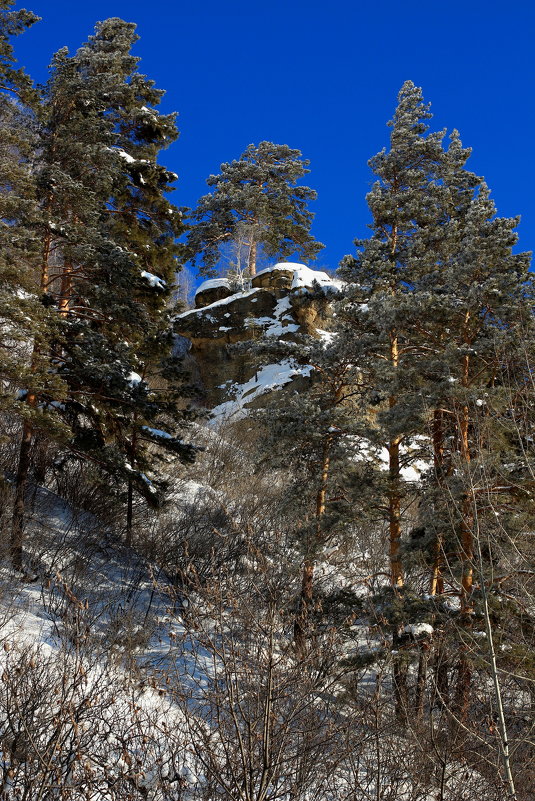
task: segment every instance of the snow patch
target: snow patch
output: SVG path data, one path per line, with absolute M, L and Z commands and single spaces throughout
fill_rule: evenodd
M 152 436 L 164 439 L 171 440 L 173 439 L 173 436 L 167 432 L 159 429 L 152 428 L 144 425 L 140 428 Z
M 433 627 L 429 624 L 425 623 L 417 623 L 415 624 L 409 624 L 404 627 L 404 632 L 412 635 L 416 637 L 423 635 L 430 636 L 432 635 L 434 631 Z
M 151 287 L 156 288 L 163 291 L 166 287 L 166 282 L 162 278 L 144 270 L 145 271 L 141 271 L 141 277 L 148 282 Z
M 280 262 L 257 273 L 257 276 L 266 275 L 274 271 L 292 272 L 293 274 L 291 289 L 312 288 L 314 283 L 319 284 L 321 288 L 328 287 L 337 290 L 343 286 L 343 282 L 333 278 L 323 271 L 316 271 L 311 269 L 302 263 Z
M 287 360 L 281 362 L 262 366 L 249 381 L 241 385 L 235 384 L 230 387 L 229 394 L 234 394 L 234 398 L 221 404 L 213 409 L 211 413 L 212 423 L 231 421 L 236 421 L 246 416 L 247 412 L 245 405 L 267 392 L 278 390 L 298 376 L 309 376 L 312 369 L 312 366 L 297 367 Z
M 226 298 L 216 301 L 213 303 L 199 309 L 192 309 L 177 315 L 177 319 L 182 319 L 193 314 L 201 315 L 217 307 L 227 305 L 240 298 L 246 298 L 262 290 L 254 289 L 248 290 L 234 294 Z
M 221 278 L 214 279 L 210 279 L 202 282 L 195 292 L 195 296 L 207 290 L 222 287 L 226 288 L 231 290 L 230 283 L 227 279 Z

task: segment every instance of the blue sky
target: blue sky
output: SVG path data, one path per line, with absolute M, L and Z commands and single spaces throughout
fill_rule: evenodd
M 400 85 L 408 78 L 421 86 L 434 111 L 433 128 L 458 128 L 464 144 L 474 149 L 468 167 L 486 178 L 501 216 L 521 215 L 520 246 L 523 250 L 535 249 L 535 162 L 532 155 L 535 126 L 533 47 L 535 32 L 535 7 L 530 0 L 512 0 L 508 3 L 476 0 L 359 2 L 355 0 L 273 1 L 261 5 L 238 0 L 181 3 L 170 0 L 90 0 L 86 2 L 59 0 L 28 0 L 22 3 L 44 19 L 15 43 L 18 57 L 38 82 L 45 80 L 51 54 L 65 44 L 73 51 L 91 34 L 95 21 L 114 15 L 137 23 L 141 38 L 134 52 L 143 59 L 139 68 L 167 91 L 161 109 L 179 111 L 180 139 L 160 160 L 180 176 L 173 202 L 191 207 L 204 192 L 207 175 L 218 171 L 221 162 L 238 158 L 249 143 L 269 140 L 299 148 L 312 164 L 307 183 L 318 191 L 313 232 L 327 247 L 318 258 L 317 267 L 335 268 L 344 254 L 353 251 L 353 238 L 367 235 L 368 213 L 365 198 L 372 177 L 366 161 L 388 142 L 387 120 L 391 117 Z

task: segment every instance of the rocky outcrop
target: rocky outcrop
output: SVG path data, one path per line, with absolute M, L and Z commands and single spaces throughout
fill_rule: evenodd
M 201 308 L 232 295 L 233 291 L 229 281 L 225 279 L 209 279 L 201 284 L 198 288 L 195 294 L 195 307 Z
M 323 272 L 314 271 L 301 264 L 281 263 L 257 274 L 252 280 L 250 289 L 229 294 L 231 285 L 222 279 L 202 284 L 196 294 L 196 308 L 180 314 L 175 321 L 175 332 L 191 342 L 190 354 L 195 359 L 209 408 L 219 407 L 242 394 L 244 405 L 256 402 L 261 388 L 258 384 L 264 377 L 267 389 L 303 379 L 303 371 L 297 371 L 291 366 L 271 365 L 260 367 L 247 348 L 234 348 L 234 344 L 273 339 L 296 342 L 305 335 L 319 337 L 331 326 L 331 301 L 338 291 L 340 284 Z M 219 294 L 214 301 L 214 292 Z
M 293 269 L 294 265 L 289 263 L 283 263 L 269 269 L 264 270 L 256 274 L 251 281 L 252 288 L 261 288 L 268 289 L 272 291 L 283 290 L 290 290 L 292 285 L 294 271 Z

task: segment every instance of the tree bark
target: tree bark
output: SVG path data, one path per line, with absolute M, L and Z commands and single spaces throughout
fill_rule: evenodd
M 13 568 L 18 571 L 22 570 L 22 559 L 24 535 L 24 518 L 26 502 L 26 493 L 31 462 L 31 452 L 33 433 L 33 428 L 30 420 L 24 420 L 19 451 L 19 457 L 17 471 L 15 479 L 15 492 L 10 539 L 10 556 Z M 48 266 L 51 244 L 51 237 L 49 231 L 44 239 L 41 264 L 40 287 L 41 292 L 45 292 L 48 287 Z M 32 356 L 31 369 L 35 369 L 38 353 L 37 347 L 34 341 Z M 26 400 L 29 406 L 36 406 L 37 400 L 35 393 L 29 393 Z
M 400 480 L 400 446 L 401 438 L 397 435 L 388 443 L 389 465 L 389 478 L 388 501 L 390 582 L 395 591 L 401 589 L 404 583 L 401 556 L 401 503 Z M 393 661 L 393 681 L 396 717 L 402 726 L 408 723 L 408 699 L 407 666 L 399 652 L 394 654 Z M 393 369 L 397 370 L 399 366 L 399 346 L 397 333 L 394 329 L 390 335 L 390 358 Z M 398 644 L 398 636 L 397 625 L 394 625 L 392 639 L 393 649 L 397 652 Z M 391 410 L 397 405 L 397 398 L 392 395 L 389 399 L 389 406 Z
M 66 262 L 61 276 L 60 293 L 58 304 L 58 308 L 60 316 L 65 317 L 67 316 L 70 308 L 72 297 L 73 271 L 73 266 L 71 262 Z
M 127 547 L 131 547 L 132 543 L 133 521 L 133 482 L 129 479 L 128 484 L 126 523 L 126 528 L 125 543 Z
M 442 635 L 439 635 L 438 642 L 435 642 L 434 673 L 434 682 L 436 698 L 439 706 L 448 708 L 449 704 L 449 684 L 448 663 Z
M 314 565 L 310 550 L 305 560 L 303 567 L 300 602 L 294 625 L 294 643 L 297 652 L 302 659 L 306 652 L 306 645 L 308 626 L 308 620 L 313 601 Z M 321 522 L 326 510 L 326 501 L 331 459 L 332 436 L 328 436 L 324 443 L 322 452 L 321 473 L 320 483 L 316 497 L 316 511 L 314 548 L 321 543 Z
M 469 615 L 474 610 L 471 598 L 473 586 L 473 561 L 474 557 L 472 507 L 472 496 L 471 491 L 467 490 L 461 506 L 460 543 L 460 554 L 462 565 L 461 615 Z M 460 454 L 466 468 L 466 481 L 470 481 L 468 473 L 471 459 L 469 437 L 469 425 L 470 419 L 468 405 L 463 405 L 460 411 L 459 422 Z M 470 359 L 468 355 L 464 355 L 462 361 L 462 384 L 466 389 L 469 385 Z M 470 317 L 467 314 L 466 326 Z M 467 336 L 465 336 L 466 343 L 469 344 Z
M 403 575 L 401 559 L 401 504 L 400 481 L 400 443 L 401 439 L 398 435 L 390 441 L 388 446 L 389 460 L 389 551 L 391 583 L 394 587 L 403 587 Z M 397 370 L 399 364 L 399 349 L 397 333 L 392 330 L 390 338 L 390 356 L 392 367 Z M 389 408 L 392 409 L 396 406 L 397 400 L 393 395 L 389 399 Z
M 466 725 L 468 718 L 472 677 L 472 669 L 466 645 L 461 645 L 458 664 L 457 665 L 457 674 L 454 709 L 455 717 L 454 724 L 459 730 Z
M 441 487 L 444 475 L 444 434 L 443 411 L 439 409 L 433 411 L 432 437 L 433 445 L 433 453 L 435 476 L 438 485 Z M 434 554 L 432 572 L 430 582 L 430 596 L 444 593 L 444 583 L 442 574 L 443 564 L 443 534 L 437 533 L 434 545 Z
M 313 600 L 313 587 L 314 563 L 311 559 L 306 559 L 303 568 L 301 589 L 299 607 L 294 623 L 294 642 L 296 653 L 300 658 L 304 658 L 306 652 L 308 625 L 308 619 Z
M 408 715 L 409 711 L 408 704 L 408 685 L 407 681 L 408 667 L 402 655 L 398 651 L 393 658 L 393 683 L 395 711 L 396 718 L 402 726 L 408 725 Z M 393 633 L 393 647 L 396 652 L 399 645 L 399 637 L 396 626 Z
M 249 275 L 251 278 L 256 275 L 257 248 L 257 244 L 253 239 L 251 242 L 249 251 L 248 262 L 248 267 Z
M 472 498 L 471 488 L 467 488 L 461 503 L 461 518 L 459 534 L 460 546 L 460 557 L 462 565 L 461 588 L 461 625 L 468 628 L 473 610 L 472 592 L 473 588 L 473 559 L 474 561 Z M 458 721 L 464 725 L 467 721 L 469 709 L 472 678 L 472 669 L 467 646 L 461 644 L 457 669 L 457 680 L 455 698 L 455 713 Z M 458 421 L 459 431 L 459 445 L 461 457 L 464 463 L 466 472 L 465 480 L 469 483 L 469 473 L 471 459 L 469 437 L 469 409 L 466 404 L 461 407 Z M 470 362 L 469 355 L 464 355 L 462 361 L 462 384 L 466 389 L 469 385 L 469 374 Z M 465 341 L 468 345 L 468 338 L 465 333 Z M 469 315 L 467 314 L 466 325 L 468 325 Z
M 332 439 L 329 436 L 325 441 L 323 446 L 320 484 L 316 498 L 316 538 L 319 542 L 321 535 L 321 522 L 326 510 L 326 500 L 330 466 L 330 456 Z
M 28 476 L 31 462 L 32 428 L 30 421 L 24 421 L 23 426 L 17 471 L 15 481 L 15 494 L 10 542 L 10 556 L 12 565 L 15 570 L 22 571 L 23 567 L 22 559 L 24 531 L 25 500 Z

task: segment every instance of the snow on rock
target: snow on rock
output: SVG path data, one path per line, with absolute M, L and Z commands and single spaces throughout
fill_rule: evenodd
M 238 299 L 250 297 L 260 290 L 256 289 L 251 289 L 241 292 L 235 293 L 230 296 L 214 302 L 202 308 L 191 309 L 180 314 L 175 318 L 178 320 L 183 319 L 195 314 L 202 315 L 211 310 L 218 307 L 230 304 Z
M 297 332 L 300 327 L 294 320 L 290 312 L 291 308 L 290 298 L 287 296 L 278 300 L 271 317 L 248 317 L 245 322 L 248 328 L 262 328 L 264 336 L 271 337 L 279 337 L 285 334 Z
M 230 283 L 227 279 L 221 278 L 217 278 L 215 279 L 210 279 L 205 281 L 200 284 L 195 293 L 197 295 L 207 290 L 222 287 L 228 288 L 230 291 Z
M 278 363 L 270 364 L 259 368 L 255 376 L 243 384 L 234 384 L 229 387 L 227 394 L 234 396 L 232 400 L 222 403 L 211 411 L 212 423 L 216 423 L 239 420 L 247 415 L 246 405 L 265 393 L 278 390 L 298 376 L 309 377 L 312 366 L 297 367 L 288 360 Z
M 151 287 L 156 288 L 163 291 L 166 287 L 166 282 L 162 278 L 144 270 L 141 273 L 141 277 L 148 282 Z
M 206 307 L 233 294 L 230 283 L 227 279 L 220 278 L 206 280 L 200 284 L 195 293 L 195 305 L 197 308 Z
M 224 279 L 211 279 L 202 283 L 195 296 L 195 308 L 181 313 L 174 319 L 175 331 L 192 342 L 190 355 L 198 370 L 199 380 L 206 394 L 206 406 L 223 408 L 224 413 L 236 414 L 235 404 L 248 389 L 255 393 L 254 398 L 261 394 L 256 384 L 240 390 L 255 372 L 255 353 L 248 353 L 245 347 L 233 348 L 236 343 L 280 340 L 289 343 L 299 342 L 304 337 L 313 337 L 328 342 L 331 311 L 329 303 L 312 293 L 304 285 L 311 286 L 317 278 L 319 285 L 331 286 L 332 281 L 327 274 L 311 270 L 304 265 L 283 262 L 261 272 L 252 279 L 252 288 L 227 295 L 230 291 L 230 283 Z M 226 394 L 226 387 L 234 388 L 234 396 Z M 263 368 L 257 374 L 266 376 Z M 288 383 L 292 379 L 286 378 L 282 383 Z M 232 399 L 231 407 L 224 405 Z M 280 366 L 283 373 L 288 373 Z M 319 328 L 323 335 L 317 333 Z
M 291 281 L 288 288 L 292 290 L 307 288 L 312 288 L 315 283 L 321 287 L 337 291 L 342 286 L 342 282 L 333 278 L 323 271 L 315 271 L 305 265 L 300 263 L 284 262 L 280 262 L 270 267 L 258 272 L 253 279 L 253 286 L 264 286 L 267 277 L 274 273 L 288 273 L 291 277 Z

